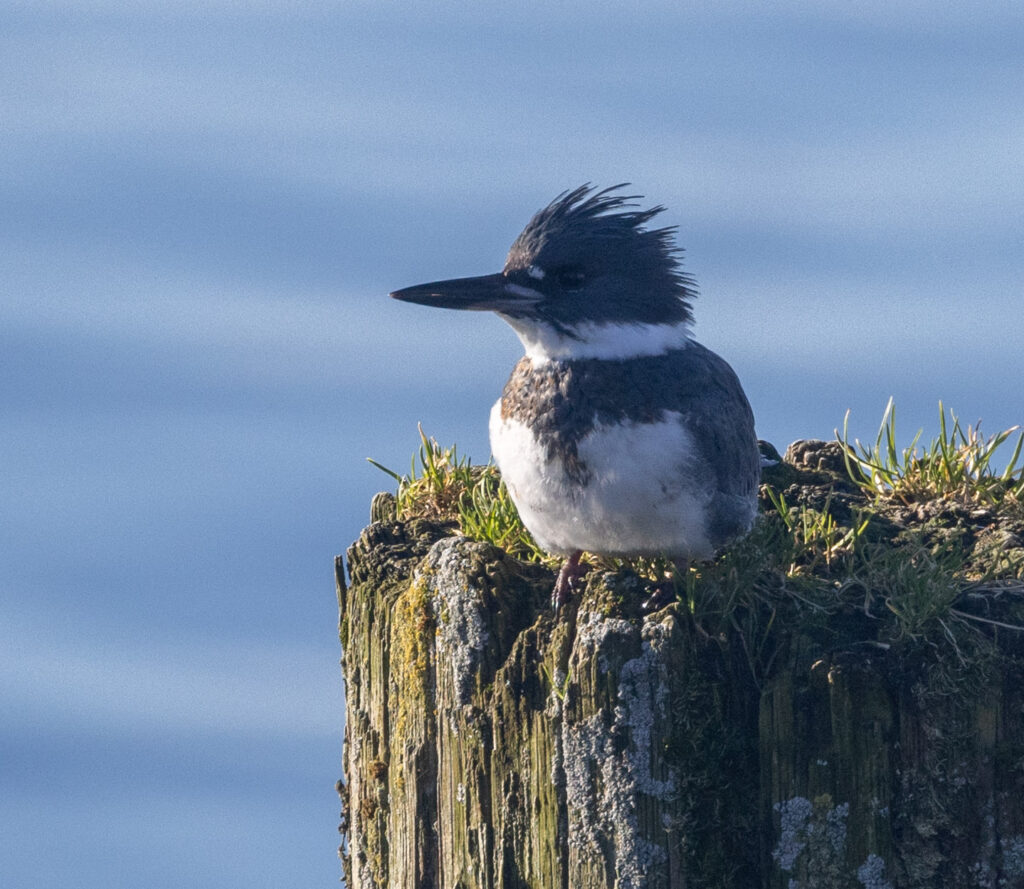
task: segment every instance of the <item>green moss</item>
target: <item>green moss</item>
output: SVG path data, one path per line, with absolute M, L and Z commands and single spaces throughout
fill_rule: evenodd
M 432 664 L 433 639 L 436 627 L 426 578 L 421 576 L 410 582 L 397 598 L 392 611 L 390 653 L 391 679 L 402 692 L 396 696 L 392 712 L 395 723 L 392 730 L 399 737 L 405 737 L 409 720 L 421 720 L 431 692 L 431 679 L 429 674 Z
M 824 633 L 869 631 L 864 641 L 885 643 L 926 639 L 957 648 L 963 635 L 987 631 L 976 608 L 961 607 L 982 583 L 1024 579 L 1024 468 L 1017 467 L 1024 435 L 1017 439 L 1005 469 L 997 473 L 993 458 L 1015 430 L 984 438 L 977 427 L 964 427 L 940 411 L 940 434 L 926 447 L 918 447 L 920 432 L 908 449 L 896 449 L 895 409 L 888 405 L 874 446 L 851 443 L 845 438 L 831 443 L 798 442 L 787 454 L 787 461 L 764 472 L 759 520 L 750 534 L 711 563 L 696 565 L 680 578 L 665 559 L 610 560 L 586 556 L 600 570 L 633 573 L 648 585 L 675 583 L 679 599 L 710 636 L 740 627 L 755 672 L 763 672 L 772 653 L 766 637 L 776 617 L 791 611 L 819 625 Z M 474 467 L 452 447 L 443 448 L 420 432 L 421 447 L 407 476 L 384 470 L 398 480 L 397 500 L 375 500 L 375 514 L 449 522 L 471 538 L 491 542 L 520 559 L 556 564 L 539 550 L 522 524 L 494 465 Z M 608 614 L 630 612 L 629 604 L 611 597 L 605 605 Z M 842 617 L 860 609 L 874 626 Z

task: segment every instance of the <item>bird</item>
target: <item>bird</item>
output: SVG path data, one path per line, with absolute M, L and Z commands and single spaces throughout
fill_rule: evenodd
M 676 226 L 651 228 L 646 225 L 666 207 L 639 208 L 643 196 L 623 193 L 629 182 L 598 190 L 588 183 L 562 193 L 533 216 L 512 244 L 501 273 L 431 282 L 391 292 L 392 299 L 431 307 L 495 312 L 518 336 L 525 350 L 490 413 L 489 434 L 493 459 L 526 528 L 545 552 L 564 557 L 551 597 L 555 610 L 569 602 L 588 566 L 580 561 L 584 552 L 606 557 L 666 557 L 684 574 L 691 562 L 708 560 L 749 531 L 755 521 L 761 462 L 751 406 L 730 364 L 693 338 L 694 278 L 683 272 Z

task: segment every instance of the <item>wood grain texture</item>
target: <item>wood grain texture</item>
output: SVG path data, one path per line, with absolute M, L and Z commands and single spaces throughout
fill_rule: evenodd
M 697 889 L 702 886 L 744 889 L 914 889 L 952 887 L 1024 888 L 1024 691 L 1020 641 L 1009 632 L 962 660 L 933 646 L 906 647 L 898 653 L 805 629 L 781 613 L 770 626 L 771 668 L 760 673 L 751 663 L 750 641 L 738 631 L 709 637 L 679 604 L 647 616 L 639 615 L 640 580 L 627 572 L 591 574 L 585 591 L 557 620 L 547 607 L 552 575 L 424 521 L 384 521 L 372 524 L 348 552 L 350 583 L 338 565 L 346 704 L 344 857 L 347 886 L 422 889 Z

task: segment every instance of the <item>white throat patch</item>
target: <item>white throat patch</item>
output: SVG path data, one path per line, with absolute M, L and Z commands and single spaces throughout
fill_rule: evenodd
M 498 314 L 514 329 L 523 344 L 527 357 L 536 364 L 577 359 L 598 359 L 621 360 L 639 357 L 660 355 L 689 344 L 692 332 L 689 322 L 658 324 L 618 322 L 600 323 L 584 323 L 575 328 L 576 337 L 566 336 L 545 324 Z

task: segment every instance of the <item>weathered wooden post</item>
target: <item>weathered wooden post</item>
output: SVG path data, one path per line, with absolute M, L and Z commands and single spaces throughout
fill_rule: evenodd
M 349 581 L 337 565 L 346 699 L 345 758 L 345 880 L 350 889 L 514 889 L 699 889 L 902 889 L 906 887 L 1024 888 L 1024 635 L 1011 627 L 1024 617 L 1020 592 L 979 593 L 968 647 L 960 640 L 944 646 L 928 635 L 879 641 L 880 590 L 854 591 L 875 604 L 823 613 L 789 590 L 750 599 L 709 630 L 695 608 L 679 603 L 642 616 L 642 580 L 626 569 L 591 573 L 585 591 L 556 619 L 547 605 L 552 575 L 426 520 L 397 521 L 387 497 L 380 498 L 371 524 L 348 552 Z M 807 470 L 794 484 L 821 483 L 821 473 Z

